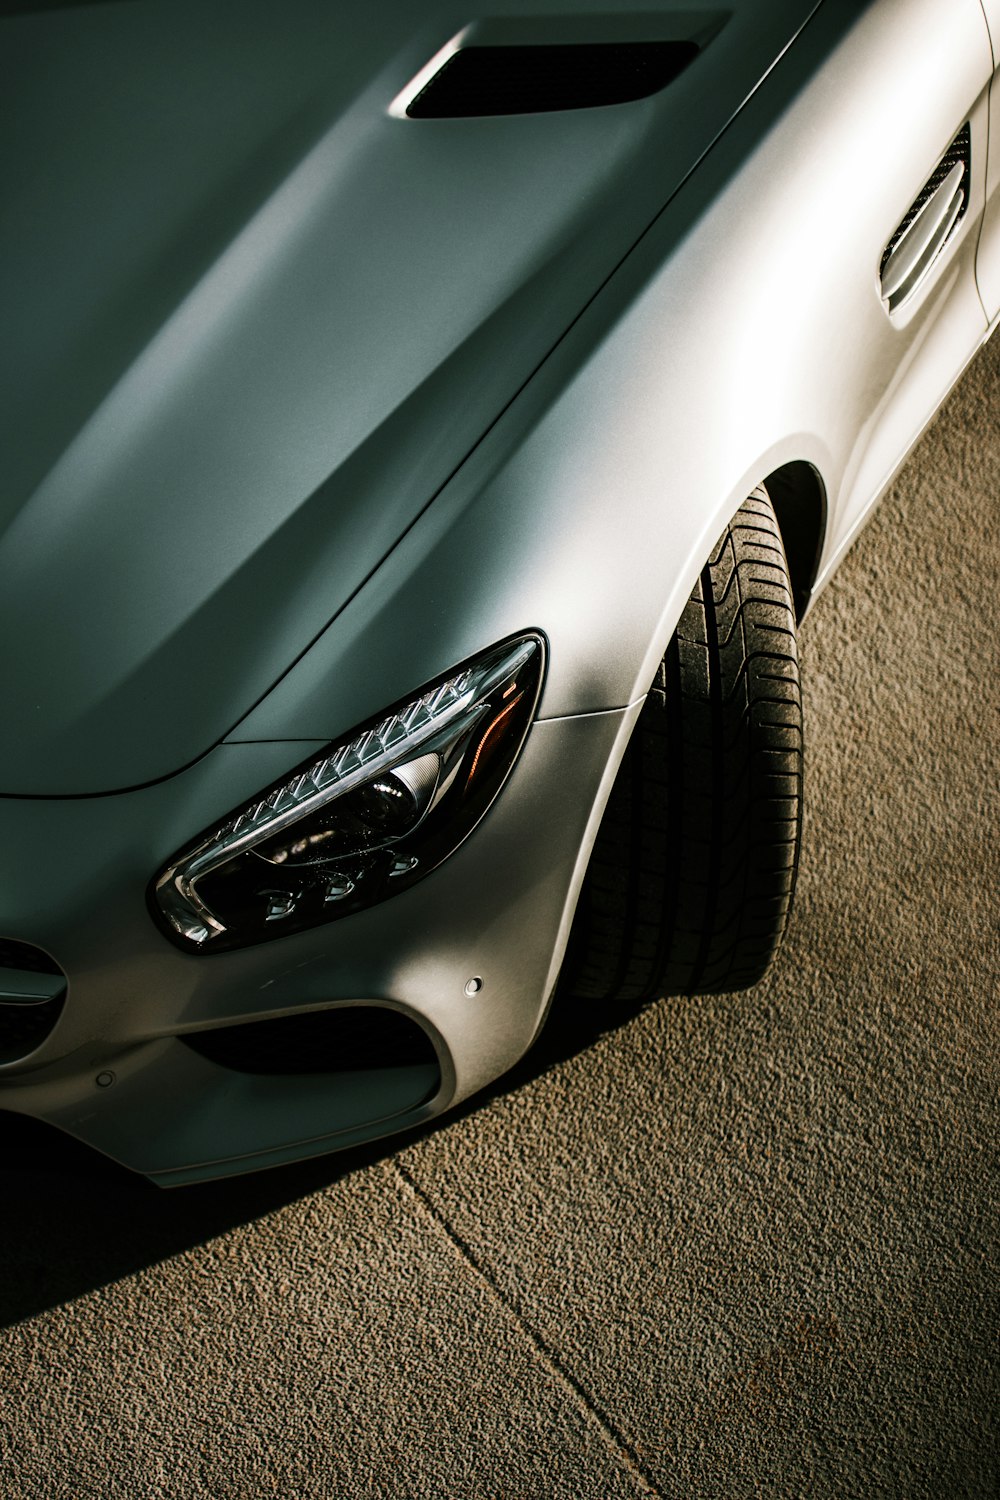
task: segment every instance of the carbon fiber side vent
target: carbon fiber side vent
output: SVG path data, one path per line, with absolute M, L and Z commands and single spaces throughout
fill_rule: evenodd
M 971 127 L 967 122 L 959 132 L 890 239 L 880 259 L 879 274 L 883 301 L 888 311 L 893 312 L 912 296 L 923 282 L 954 233 L 968 207 L 970 192 L 971 158 Z
M 469 46 L 454 52 L 410 103 L 405 114 L 417 119 L 493 116 L 585 109 L 635 101 L 661 91 L 685 69 L 700 50 L 696 41 L 671 41 Z

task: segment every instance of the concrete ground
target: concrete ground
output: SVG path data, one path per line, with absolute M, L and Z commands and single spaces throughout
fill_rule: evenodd
M 754 992 L 710 1000 L 667 1000 L 597 1040 L 565 1014 L 532 1056 L 488 1098 L 409 1142 L 216 1186 L 163 1194 L 24 1121 L 6 1120 L 0 1133 L 0 1492 L 6 1500 L 94 1497 L 687 1497 L 985 1497 L 998 1495 L 997 1029 L 998 547 L 1000 338 L 977 358 L 803 631 L 808 747 L 808 821 L 794 926 L 770 978 Z

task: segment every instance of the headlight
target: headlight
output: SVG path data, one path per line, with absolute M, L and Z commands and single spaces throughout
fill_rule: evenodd
M 527 636 L 495 648 L 336 745 L 175 857 L 153 884 L 153 910 L 171 937 L 195 952 L 219 951 L 259 942 L 328 921 L 388 898 L 427 874 L 455 850 L 484 815 L 513 767 L 533 716 L 541 685 L 544 656 L 540 637 Z

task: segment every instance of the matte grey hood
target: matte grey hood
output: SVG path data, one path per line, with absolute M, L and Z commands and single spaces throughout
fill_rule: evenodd
M 606 278 L 811 12 L 815 0 L 667 7 L 638 18 L 588 4 L 546 3 L 582 41 L 614 36 L 711 38 L 701 55 L 663 93 L 627 105 L 495 118 L 412 120 L 391 105 L 412 78 L 474 16 L 445 5 L 379 0 L 356 6 L 323 0 L 118 0 L 17 15 L 0 23 L 3 218 L 0 536 L 0 793 L 41 795 L 109 791 L 160 779 L 201 756 L 259 701 L 370 575 Z M 530 10 L 523 0 L 490 0 L 491 25 Z

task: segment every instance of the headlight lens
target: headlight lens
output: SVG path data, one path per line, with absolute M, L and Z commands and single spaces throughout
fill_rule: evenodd
M 545 659 L 541 639 L 533 634 L 495 648 L 341 742 L 175 857 L 153 884 L 153 909 L 169 935 L 190 951 L 209 952 L 244 946 L 329 921 L 388 898 L 427 874 L 453 852 L 484 815 L 513 767 L 535 711 Z

